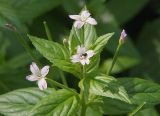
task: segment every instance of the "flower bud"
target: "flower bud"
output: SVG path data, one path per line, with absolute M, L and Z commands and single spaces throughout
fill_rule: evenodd
M 63 40 L 63 42 L 64 46 L 68 46 L 68 41 L 65 37 Z
M 124 29 L 123 29 L 121 33 L 120 40 L 119 38 L 119 43 L 122 44 L 125 42 L 125 39 L 127 35 Z

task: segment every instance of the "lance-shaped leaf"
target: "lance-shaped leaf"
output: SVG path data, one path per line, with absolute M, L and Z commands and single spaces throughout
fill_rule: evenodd
M 86 100 L 90 105 L 90 107 L 98 109 L 100 109 L 101 112 L 105 114 L 115 114 L 111 111 L 115 111 L 117 114 L 116 110 L 111 110 L 110 105 L 109 107 L 108 103 L 112 105 L 111 106 L 116 104 L 117 102 L 114 101 L 118 101 L 120 105 L 120 103 L 125 104 L 123 105 L 126 109 L 127 108 L 125 112 L 130 110 L 133 107 L 130 107 L 131 103 L 126 91 L 119 83 L 115 78 L 109 76 L 103 75 L 99 76 L 97 76 L 93 78 L 87 78 L 81 81 L 79 85 L 80 85 L 81 89 L 84 90 L 84 91 L 86 95 L 86 99 L 87 97 L 89 98 L 88 101 Z M 119 113 L 124 113 L 124 111 L 123 111 Z M 120 106 L 119 104 L 118 107 Z
M 120 83 L 124 86 L 128 93 L 133 104 L 141 104 L 142 102 L 146 102 L 145 106 L 147 107 L 148 106 L 152 106 L 160 103 L 160 85 L 147 80 L 145 80 L 137 78 L 123 78 L 119 79 Z
M 49 89 L 42 91 L 37 88 L 27 88 L 25 89 L 21 89 L 17 90 L 4 94 L 0 96 L 0 113 L 8 116 L 18 116 L 16 115 L 23 116 L 28 116 L 28 115 L 30 111 L 36 103 L 38 103 L 41 99 L 45 98 L 45 97 L 53 92 L 55 92 L 55 90 L 53 89 Z
M 130 101 L 126 92 L 124 88 L 123 89 L 123 85 L 122 87 L 115 78 L 108 76 L 102 75 L 104 76 L 97 76 L 93 78 L 90 79 L 89 84 L 90 84 L 89 87 L 89 91 L 90 95 L 95 95 L 104 97 L 108 97 L 111 98 L 116 99 L 127 102 L 128 103 L 130 103 Z
M 80 69 L 79 65 L 71 63 L 70 58 L 70 56 L 68 50 L 63 46 L 55 42 L 50 41 L 38 38 L 33 36 L 29 36 L 29 37 L 33 44 L 39 52 L 55 66 L 56 66 L 61 69 L 65 71 L 73 74 L 77 76 L 78 78 Z
M 100 53 L 102 50 L 106 45 L 108 41 L 113 35 L 115 33 L 109 33 L 104 35 L 103 35 L 97 38 L 97 39 L 94 43 L 92 47 L 92 48 L 95 52 L 96 53 Z
M 65 90 L 61 90 L 57 91 L 57 92 L 50 95 L 44 99 L 35 106 L 30 113 L 31 116 L 41 115 L 46 116 L 72 116 L 76 114 L 78 109 L 79 104 L 78 103 L 79 99 L 77 95 L 76 97 L 75 94 L 69 91 Z

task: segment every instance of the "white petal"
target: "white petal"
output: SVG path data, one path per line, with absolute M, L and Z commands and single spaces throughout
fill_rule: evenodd
M 41 76 L 44 77 L 48 74 L 49 70 L 49 66 L 44 66 L 41 70 Z
M 77 53 L 80 54 L 84 54 L 86 52 L 86 48 L 79 45 L 77 47 Z
M 89 50 L 85 53 L 87 53 L 87 58 L 89 58 L 93 56 L 95 54 L 93 50 Z
M 85 59 L 85 63 L 88 64 L 90 63 L 90 61 L 87 57 L 87 59 Z
M 90 17 L 85 21 L 88 23 L 92 25 L 96 25 L 97 23 L 95 19 Z
M 69 15 L 70 18 L 76 20 L 81 20 L 81 16 L 79 15 Z
M 78 63 L 80 59 L 79 55 L 75 54 L 77 55 L 73 55 L 71 58 L 71 62 L 76 63 L 77 61 Z
M 80 29 L 84 24 L 84 22 L 80 21 L 75 21 L 74 26 L 76 28 Z
M 30 81 L 37 81 L 38 80 L 37 76 L 33 75 L 28 75 L 30 76 L 26 76 L 26 79 Z
M 30 65 L 30 70 L 34 75 L 38 75 L 39 73 L 39 69 L 36 63 L 35 62 L 31 62 L 33 63 Z
M 43 90 L 47 88 L 47 83 L 45 79 L 46 78 L 43 78 L 38 81 L 38 86 L 40 90 Z
M 80 63 L 83 65 L 85 65 L 85 61 L 86 63 L 85 59 L 81 60 L 80 59 Z
M 90 14 L 88 11 L 82 11 L 81 16 L 81 17 L 86 19 L 87 18 L 91 15 Z

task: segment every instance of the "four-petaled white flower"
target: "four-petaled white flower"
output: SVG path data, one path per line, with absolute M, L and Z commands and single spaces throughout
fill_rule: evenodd
M 75 63 L 79 62 L 83 65 L 91 63 L 90 62 L 90 60 L 89 59 L 95 54 L 93 50 L 90 50 L 86 51 L 86 48 L 79 45 L 78 47 L 77 45 L 77 54 L 73 55 L 71 58 L 71 62 Z
M 96 25 L 97 23 L 95 19 L 93 17 L 92 19 L 90 15 L 92 15 L 86 10 L 84 11 L 82 11 L 81 15 L 69 15 L 70 18 L 76 20 L 74 24 L 74 27 L 78 28 L 78 29 L 82 27 L 85 23 L 88 23 L 92 25 Z
M 32 64 L 30 66 L 30 71 L 33 73 L 31 75 L 27 76 L 26 77 L 27 80 L 32 81 L 37 81 L 38 83 L 38 87 L 41 89 L 39 90 L 43 90 L 47 88 L 47 83 L 45 79 L 47 74 L 48 74 L 49 70 L 49 66 L 45 66 L 41 69 L 39 69 L 37 65 L 35 64 L 37 63 L 32 62 Z

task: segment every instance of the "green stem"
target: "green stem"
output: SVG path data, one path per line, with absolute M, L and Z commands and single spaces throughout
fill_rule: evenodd
M 65 89 L 67 89 L 67 90 L 72 92 L 76 94 L 77 96 L 78 94 L 78 93 L 72 89 L 69 88 L 60 83 L 57 82 L 51 79 L 47 78 L 45 79 L 47 80 L 55 86 Z
M 128 116 L 134 116 L 146 103 L 147 102 L 143 102 L 143 103 L 139 105 L 136 109 L 131 112 Z
M 84 91 L 82 89 L 80 95 L 81 93 L 81 99 L 82 107 L 81 112 L 81 116 L 85 116 L 87 107 L 85 102 L 85 98 Z M 85 79 L 86 73 L 85 69 L 85 65 L 83 65 L 82 70 L 83 75 L 83 79 Z
M 45 29 L 45 30 L 48 40 L 52 41 L 52 38 L 51 33 L 49 29 L 46 21 L 43 22 Z
M 85 66 L 84 64 L 82 68 L 83 74 L 83 78 L 85 78 L 86 71 L 85 70 Z
M 63 84 L 68 87 L 68 85 L 65 77 L 63 72 L 60 70 L 59 69 L 60 76 Z
M 107 74 L 108 75 L 110 75 L 111 72 L 118 57 L 120 48 L 122 44 L 119 44 L 116 50 L 116 52 L 113 58 L 111 66 L 108 71 Z
M 85 116 L 86 115 L 86 111 L 87 107 L 85 103 L 85 98 L 83 90 L 81 94 L 82 98 L 82 103 L 81 116 Z
M 23 36 L 22 38 L 22 36 L 17 30 L 15 31 L 14 31 L 21 44 L 30 56 L 32 59 L 33 60 L 39 64 L 39 62 L 34 54 L 33 54 L 32 50 L 28 44 L 25 40 Z

